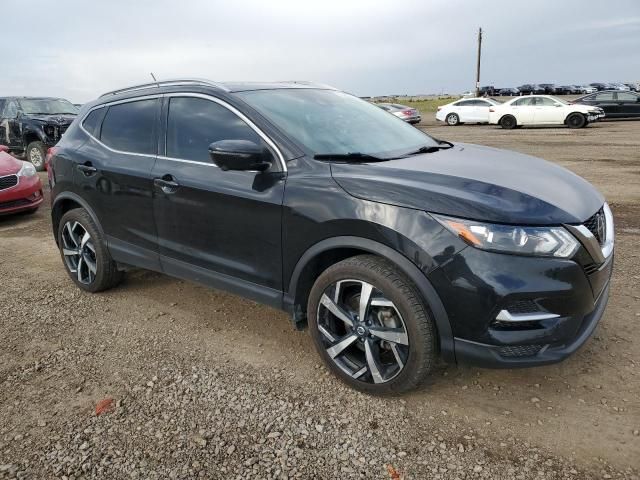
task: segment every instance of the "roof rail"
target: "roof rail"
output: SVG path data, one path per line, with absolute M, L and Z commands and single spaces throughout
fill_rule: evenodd
M 308 86 L 333 90 L 338 90 L 337 88 L 330 85 L 315 82 L 311 81 L 299 80 L 289 80 L 287 81 L 283 81 L 280 83 L 290 83 L 304 85 Z
M 142 84 L 132 86 L 107 92 L 98 97 L 101 98 L 111 95 L 117 95 L 123 93 L 130 92 L 152 88 L 159 88 L 165 86 L 173 86 L 198 85 L 215 87 L 226 91 L 230 91 L 227 87 L 220 83 L 204 79 L 194 78 L 188 78 L 184 79 L 174 79 L 164 80 Z

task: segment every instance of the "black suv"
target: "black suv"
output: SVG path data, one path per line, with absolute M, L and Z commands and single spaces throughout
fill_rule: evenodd
M 487 367 L 521 367 L 559 362 L 578 349 L 593 332 L 606 306 L 612 265 L 614 234 L 612 215 L 602 196 L 586 181 L 563 168 L 534 157 L 485 147 L 437 140 L 367 102 L 332 88 L 305 83 L 227 84 L 188 80 L 141 85 L 107 94 L 86 106 L 53 151 L 48 175 L 52 191 L 52 226 L 67 273 L 79 287 L 92 293 L 115 286 L 129 267 L 142 267 L 229 291 L 289 311 L 297 328 L 308 327 L 320 355 L 337 376 L 353 387 L 373 393 L 399 392 L 414 387 L 427 377 L 439 355 L 449 362 L 467 362 Z
M 1 97 L 0 102 L 0 144 L 5 144 L 13 153 L 22 154 L 40 171 L 44 170 L 46 152 L 48 148 L 55 145 L 72 122 L 79 110 L 76 106 L 66 100 L 58 98 L 34 97 Z

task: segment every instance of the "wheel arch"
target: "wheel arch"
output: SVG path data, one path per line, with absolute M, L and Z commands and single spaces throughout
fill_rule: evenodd
M 53 202 L 51 209 L 52 231 L 57 245 L 58 243 L 58 233 L 59 223 L 63 215 L 70 210 L 77 208 L 83 208 L 88 212 L 101 234 L 104 235 L 104 232 L 96 214 L 93 209 L 89 206 L 87 202 L 78 195 L 72 192 L 63 192 L 58 195 Z
M 515 120 L 515 124 L 516 126 L 519 125 L 518 121 L 516 116 L 511 113 L 504 113 L 499 119 L 497 123 L 499 125 L 501 125 L 502 121 L 505 117 L 511 117 Z
M 435 323 L 438 334 L 440 351 L 445 361 L 451 362 L 455 361 L 453 336 L 448 316 L 444 307 L 437 293 L 423 272 L 405 256 L 384 244 L 366 238 L 350 236 L 341 236 L 326 239 L 319 242 L 308 249 L 299 259 L 294 269 L 288 284 L 288 289 L 284 296 L 284 305 L 286 310 L 292 313 L 294 321 L 297 327 L 302 327 L 306 322 L 306 305 L 311 288 L 319 275 L 328 267 L 347 258 L 362 254 L 373 254 L 388 260 L 398 267 L 414 284 L 426 301 Z

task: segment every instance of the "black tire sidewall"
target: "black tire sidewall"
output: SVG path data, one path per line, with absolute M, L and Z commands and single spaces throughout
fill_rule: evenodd
M 425 356 L 429 357 L 431 366 L 435 360 L 437 349 L 435 330 L 430 312 L 423 304 L 422 306 L 426 320 L 431 323 L 430 334 L 426 338 L 419 328 L 415 316 L 414 309 L 409 301 L 395 285 L 385 277 L 365 268 L 351 265 L 343 268 L 340 263 L 326 270 L 317 280 L 312 289 L 309 297 L 307 314 L 310 334 L 315 346 L 326 365 L 335 375 L 352 388 L 371 394 L 390 394 L 399 393 L 416 387 L 424 378 L 416 378 L 416 373 Z M 386 297 L 394 303 L 402 316 L 409 338 L 409 356 L 403 370 L 394 378 L 388 382 L 381 384 L 366 383 L 352 378 L 337 366 L 327 353 L 322 340 L 322 336 L 317 327 L 317 316 L 318 306 L 321 296 L 330 285 L 340 280 L 356 279 L 365 281 L 373 285 L 384 293 Z M 415 297 L 419 297 L 417 290 L 411 284 L 408 279 L 403 279 L 408 287 L 413 289 Z
M 587 123 L 585 116 L 579 113 L 571 113 L 567 118 L 567 119 L 566 123 L 569 128 L 580 129 L 578 128 L 583 128 Z M 572 124 L 571 119 L 578 117 L 581 119 L 581 120 L 579 124 L 575 125 Z
M 46 155 L 46 151 L 43 143 L 39 141 L 35 141 L 28 144 L 25 153 L 25 157 L 27 161 L 31 163 L 35 167 L 37 171 L 44 171 L 45 167 Z M 40 152 L 42 160 L 42 163 L 39 165 L 34 164 L 31 162 L 30 153 L 32 149 L 38 149 Z
M 87 211 L 81 208 L 76 208 L 65 213 L 59 222 L 57 236 L 59 249 L 65 270 L 73 282 L 80 288 L 86 291 L 94 293 L 111 287 L 112 281 L 109 277 L 108 269 L 112 266 L 113 261 L 106 247 L 102 234 Z M 78 281 L 77 276 L 70 271 L 66 263 L 63 252 L 63 243 L 62 234 L 65 224 L 71 221 L 77 221 L 89 234 L 91 238 L 95 249 L 96 259 L 96 275 L 93 282 L 88 285 Z
M 505 129 L 514 129 L 517 124 L 516 118 L 511 115 L 506 115 L 500 119 L 500 126 Z

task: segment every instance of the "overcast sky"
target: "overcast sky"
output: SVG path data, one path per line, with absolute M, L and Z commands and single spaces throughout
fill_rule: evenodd
M 640 0 L 537 0 L 533 2 L 506 0 L 465 1 L 461 0 L 114 0 L 103 1 L 71 0 L 44 1 L 4 0 L 0 1 L 0 95 L 44 95 L 65 97 L 75 102 L 85 102 L 107 90 L 150 80 L 150 71 L 159 78 L 202 77 L 218 80 L 310 80 L 330 84 L 359 95 L 406 94 L 461 92 L 474 87 L 477 27 L 482 26 L 485 31 L 481 83 L 504 87 L 527 83 L 587 83 L 597 81 L 640 81 Z

